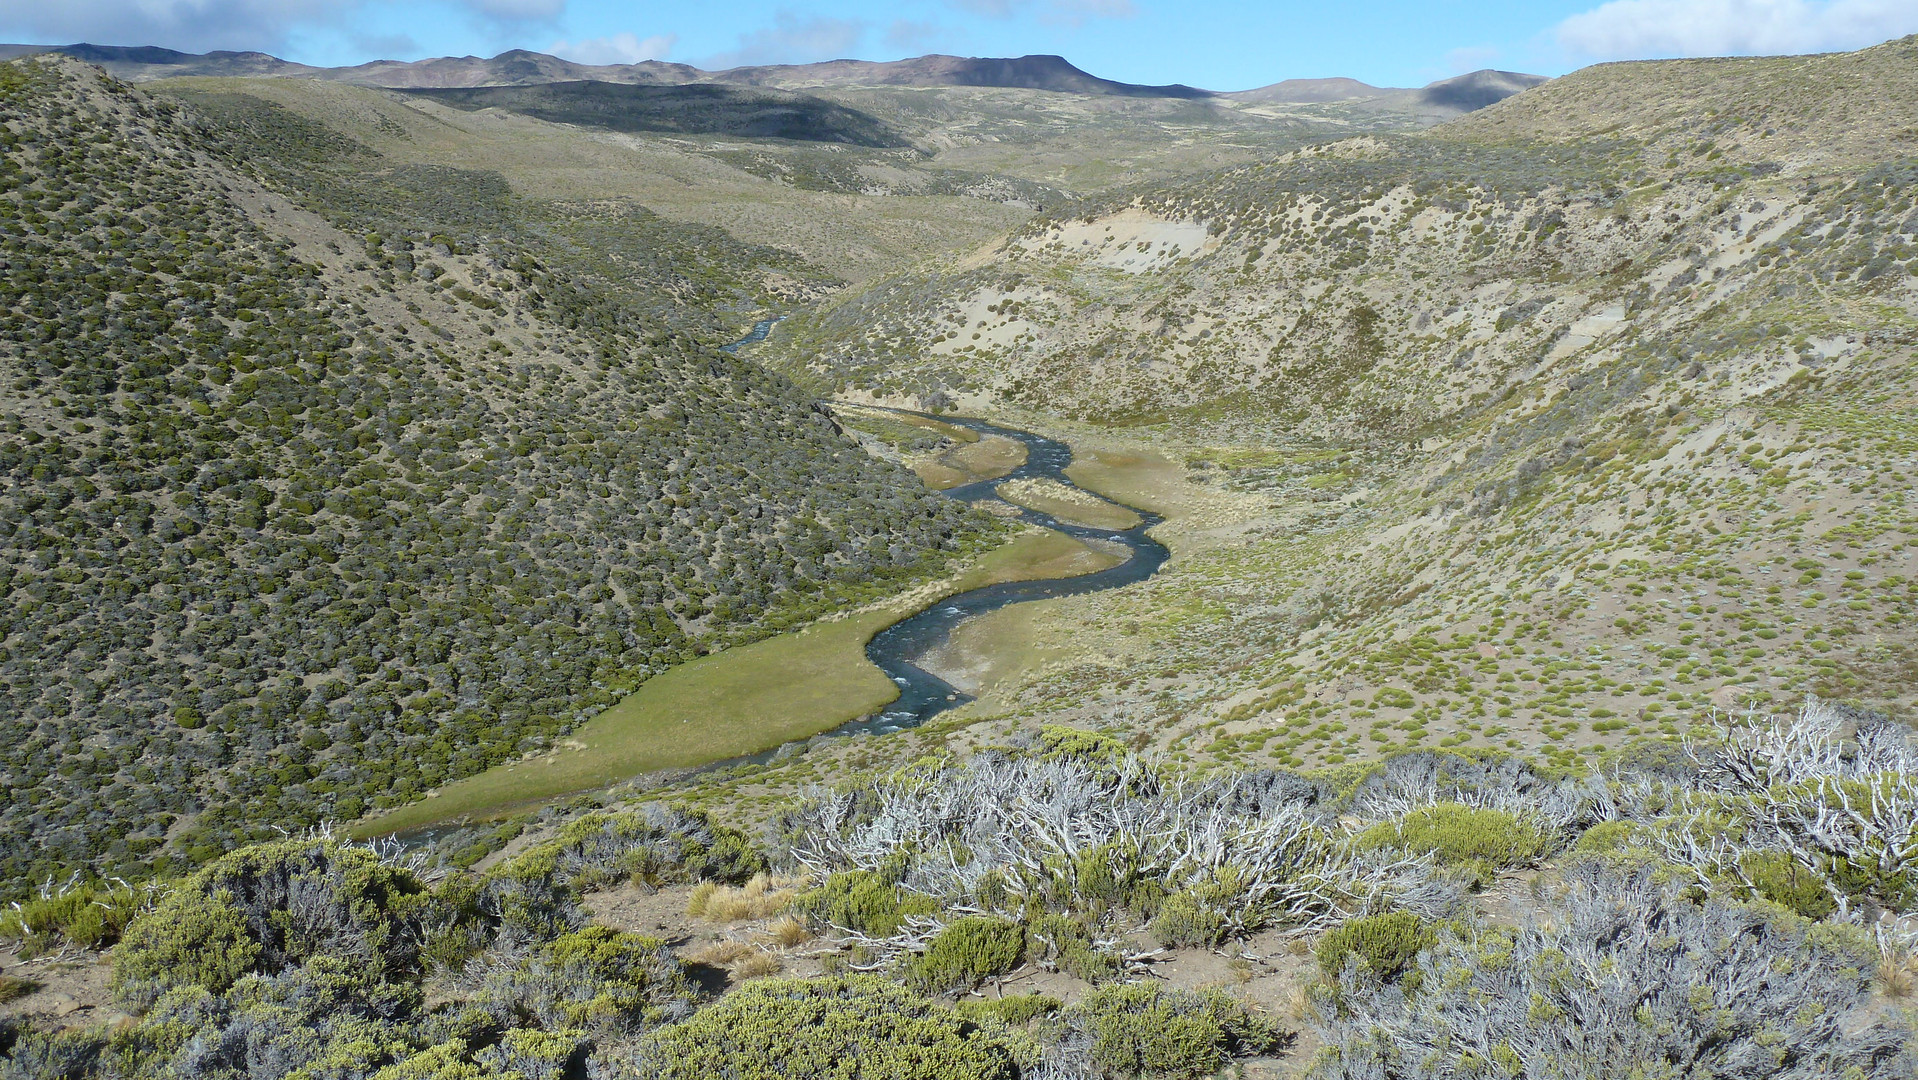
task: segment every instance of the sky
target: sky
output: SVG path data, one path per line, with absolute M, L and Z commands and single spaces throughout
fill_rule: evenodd
M 1217 90 L 1247 89 L 1289 78 L 1350 77 L 1381 86 L 1414 86 L 1484 67 L 1552 76 L 1603 60 L 1850 50 L 1918 32 L 1918 0 L 1167 0 L 730 0 L 703 3 L 669 0 L 0 0 L 0 41 L 13 43 L 155 45 L 193 52 L 221 49 L 258 50 L 300 62 L 324 66 L 532 49 L 591 64 L 663 59 L 709 68 L 844 58 L 891 60 L 937 52 L 976 56 L 1058 53 L 1094 75 L 1142 84 L 1182 83 Z

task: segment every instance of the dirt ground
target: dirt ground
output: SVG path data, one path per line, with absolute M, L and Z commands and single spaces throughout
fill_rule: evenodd
M 111 966 L 104 954 L 73 953 L 64 958 L 49 957 L 23 961 L 16 953 L 0 954 L 0 975 L 25 980 L 37 986 L 25 995 L 0 1004 L 0 1017 L 14 1017 L 30 1020 L 36 1027 L 56 1029 L 118 1023 L 131 1019 L 114 1007 L 109 989 Z

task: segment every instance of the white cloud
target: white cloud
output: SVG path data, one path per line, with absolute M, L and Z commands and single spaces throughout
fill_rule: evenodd
M 1041 21 L 1079 26 L 1094 18 L 1130 18 L 1137 14 L 1137 9 L 1132 0 L 1048 0 L 1041 10 Z
M 847 57 L 855 51 L 867 33 L 868 25 L 862 21 L 820 17 L 803 20 L 789 10 L 776 13 L 774 25 L 740 35 L 737 49 L 708 58 L 701 65 L 713 69 L 780 63 L 806 63 Z
M 545 23 L 555 21 L 564 11 L 567 0 L 461 0 L 462 4 L 484 17 L 503 23 Z
M 1445 54 L 1444 61 L 1447 76 L 1453 76 L 1492 67 L 1502 54 L 1501 50 L 1491 46 L 1475 46 L 1452 49 Z
M 898 19 L 891 23 L 886 30 L 882 41 L 888 49 L 901 50 L 926 50 L 945 40 L 948 36 L 947 30 L 935 23 Z
M 1918 31 L 1918 4 L 1910 0 L 1613 0 L 1599 7 L 1563 20 L 1554 31 L 1559 44 L 1574 54 L 1596 59 L 1800 53 L 1857 49 Z
M 955 7 L 973 14 L 996 19 L 1009 19 L 1030 9 L 1036 9 L 1041 22 L 1081 25 L 1093 18 L 1128 18 L 1136 15 L 1137 9 L 1132 0 L 947 0 Z
M 582 64 L 593 65 L 633 64 L 651 60 L 663 60 L 669 55 L 677 40 L 677 35 L 654 35 L 642 39 L 630 32 L 623 32 L 606 37 L 586 39 L 575 42 L 562 40 L 553 42 L 547 51 L 554 55 Z
M 364 0 L 51 0 L 0 0 L 0 40 L 69 44 L 83 42 L 106 45 L 155 45 L 193 53 L 225 49 L 285 52 L 290 39 L 315 29 L 343 32 L 349 40 L 360 40 L 350 23 L 353 16 L 369 6 Z M 458 5 L 493 27 L 548 22 L 562 15 L 567 0 L 456 0 Z M 396 43 L 396 37 L 377 42 L 385 47 Z
M 219 49 L 270 50 L 283 47 L 290 29 L 296 25 L 337 24 L 357 4 L 326 0 L 142 0 L 133 4 L 120 0 L 64 0 L 49 4 L 38 0 L 0 0 L 0 27 L 12 41 L 21 39 L 62 44 L 84 42 L 109 45 L 156 45 L 195 53 Z

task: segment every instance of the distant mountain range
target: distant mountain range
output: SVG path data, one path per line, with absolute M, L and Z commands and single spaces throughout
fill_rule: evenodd
M 446 89 L 584 82 L 669 86 L 709 83 L 784 89 L 869 86 L 1020 88 L 1100 96 L 1206 99 L 1222 98 L 1253 105 L 1350 103 L 1370 108 L 1452 114 L 1473 111 L 1546 80 L 1540 76 L 1483 70 L 1414 89 L 1376 87 L 1348 78 L 1288 80 L 1252 90 L 1223 93 L 1181 85 L 1150 86 L 1113 81 L 1091 75 L 1056 55 L 1031 55 L 1015 58 L 976 58 L 934 55 L 892 62 L 837 60 L 805 65 L 773 65 L 707 71 L 684 64 L 653 61 L 624 65 L 584 65 L 534 51 L 512 50 L 493 57 L 446 57 L 407 62 L 381 60 L 349 67 L 321 68 L 290 62 L 265 53 L 221 51 L 195 54 L 154 47 L 97 46 L 85 43 L 65 46 L 0 45 L 0 59 L 54 51 L 103 67 L 116 76 L 133 82 L 187 76 L 314 78 L 395 89 Z

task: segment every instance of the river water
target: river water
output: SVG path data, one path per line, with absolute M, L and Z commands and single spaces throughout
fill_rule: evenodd
M 1027 448 L 1027 460 L 1005 476 L 949 489 L 943 495 L 971 503 L 1000 502 L 1017 511 L 1017 519 L 1059 531 L 1083 540 L 1101 540 L 1123 546 L 1130 555 L 1126 562 L 1099 572 L 1068 578 L 997 584 L 957 594 L 878 633 L 867 646 L 868 657 L 900 687 L 900 697 L 881 713 L 843 725 L 830 734 L 885 733 L 913 726 L 972 699 L 919 664 L 945 641 L 959 624 L 977 616 L 1015 603 L 1101 591 L 1138 582 L 1152 575 L 1168 559 L 1167 549 L 1146 532 L 1164 519 L 1135 507 L 1128 507 L 1142 519 L 1132 530 L 1116 531 L 1072 524 L 1001 499 L 999 485 L 1020 478 L 1041 478 L 1076 487 L 1064 472 L 1073 460 L 1069 445 L 1025 431 L 960 417 L 938 416 L 941 422 L 1019 441 Z M 884 410 L 914 416 L 905 410 Z
M 1069 445 L 1025 431 L 998 426 L 975 419 L 914 413 L 907 410 L 860 406 L 878 411 L 931 418 L 984 435 L 995 435 L 1019 441 L 1028 449 L 1025 463 L 1004 476 L 946 490 L 943 495 L 971 503 L 997 502 L 1017 513 L 1000 513 L 1084 540 L 1103 540 L 1126 548 L 1128 561 L 1100 572 L 1070 578 L 999 584 L 957 594 L 878 633 L 867 646 L 868 657 L 900 687 L 900 697 L 880 713 L 852 721 L 831 731 L 827 735 L 880 734 L 915 726 L 942 712 L 973 700 L 920 665 L 927 655 L 944 643 L 959 623 L 1015 603 L 1105 590 L 1131 584 L 1151 576 L 1168 558 L 1167 548 L 1145 534 L 1164 519 L 1138 508 L 1127 507 L 1142 519 L 1134 529 L 1115 531 L 1067 523 L 1000 498 L 998 485 L 1016 479 L 1039 478 L 1077 487 L 1064 473 L 1073 461 Z M 777 319 L 759 320 L 745 336 L 721 349 L 729 354 L 766 340 Z M 768 759 L 769 753 L 718 763 L 713 768 Z
M 824 734 L 831 736 L 889 733 L 912 727 L 973 699 L 920 665 L 927 655 L 944 643 L 955 628 L 967 620 L 1016 603 L 1102 591 L 1141 581 L 1155 573 L 1168 557 L 1168 549 L 1145 533 L 1164 519 L 1136 507 L 1127 507 L 1142 519 L 1133 529 L 1118 531 L 1071 524 L 1000 498 L 999 485 L 1022 478 L 1041 478 L 1076 487 L 1065 474 L 1073 459 L 1068 444 L 1028 432 L 961 417 L 941 416 L 862 405 L 866 409 L 928 418 L 977 432 L 1017 440 L 1027 448 L 1027 459 L 1004 476 L 948 489 L 942 495 L 970 503 L 999 502 L 1016 513 L 1001 511 L 1002 516 L 1049 528 L 1083 540 L 1105 541 L 1126 548 L 1128 561 L 1102 571 L 1069 578 L 997 584 L 956 594 L 879 632 L 867 646 L 868 657 L 900 687 L 900 696 L 880 713 L 850 721 Z M 409 830 L 395 837 L 408 848 L 428 844 L 466 826 L 446 823 Z M 778 749 L 712 763 L 694 771 L 705 772 L 772 760 Z M 776 319 L 758 322 L 746 337 L 722 349 L 729 352 L 764 340 Z

